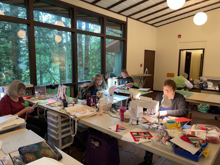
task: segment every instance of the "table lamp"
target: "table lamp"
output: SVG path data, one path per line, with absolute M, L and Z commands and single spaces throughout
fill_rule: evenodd
M 163 98 L 161 102 L 161 104 L 158 111 L 158 123 L 159 125 L 160 114 L 160 110 L 162 105 L 164 108 L 169 108 L 172 104 L 171 100 L 170 100 L 166 94 L 165 95 L 164 93 Z

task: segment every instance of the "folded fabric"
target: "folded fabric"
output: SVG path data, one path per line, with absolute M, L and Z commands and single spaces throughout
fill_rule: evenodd
M 53 146 L 43 141 L 44 142 L 41 142 L 25 146 L 18 149 L 20 155 L 24 162 L 24 163 L 28 163 L 36 160 L 43 157 L 47 157 L 52 158 L 58 160 L 62 159 L 62 156 L 58 150 Z

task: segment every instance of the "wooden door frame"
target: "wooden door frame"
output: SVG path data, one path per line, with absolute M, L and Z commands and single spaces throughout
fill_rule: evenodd
M 150 51 L 154 52 L 154 74 L 152 74 L 153 82 L 152 87 L 152 91 L 154 87 L 154 81 L 155 67 L 155 63 L 156 55 L 156 51 L 154 50 L 149 50 L 145 49 L 144 52 L 144 64 L 145 62 L 145 53 L 146 51 Z M 143 73 L 145 73 L 145 64 L 143 67 Z M 144 83 L 144 85 L 145 85 L 145 84 Z
M 203 58 L 203 63 L 201 67 L 200 66 L 200 71 L 201 75 L 198 76 L 202 76 L 203 74 L 203 66 L 204 62 L 205 48 L 197 48 L 195 49 L 179 49 L 179 54 L 178 67 L 178 71 L 177 72 L 179 77 L 180 73 L 180 69 L 181 55 L 181 51 L 194 50 L 202 50 Z

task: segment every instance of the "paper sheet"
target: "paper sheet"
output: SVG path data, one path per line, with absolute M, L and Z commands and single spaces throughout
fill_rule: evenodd
M 125 128 L 127 127 L 125 127 L 118 125 L 118 132 L 120 132 L 127 129 Z M 109 129 L 115 132 L 116 132 L 116 129 L 117 125 L 113 125 L 115 126 L 110 126 Z
M 51 158 L 43 157 L 39 159 L 27 164 L 28 165 L 40 165 L 38 164 L 43 165 L 64 165 L 62 163 L 58 162 L 58 161 Z
M 176 136 L 176 137 L 171 140 L 171 141 L 180 147 L 188 151 L 193 154 L 195 154 L 200 148 L 201 147 L 196 148 L 194 145 L 184 141 L 178 136 Z
M 179 132 L 180 133 L 177 129 L 170 129 L 172 130 L 167 129 L 166 130 L 168 133 L 170 137 L 175 137 L 179 136 Z
M 27 131 L 26 131 L 11 135 L 6 137 L 2 139 L 2 149 L 4 153 L 9 153 L 18 150 L 19 147 L 21 147 L 32 144 L 37 143 L 45 140 L 30 130 L 29 130 Z

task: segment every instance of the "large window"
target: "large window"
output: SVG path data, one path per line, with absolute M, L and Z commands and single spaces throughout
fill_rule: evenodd
M 106 34 L 109 35 L 119 37 L 123 37 L 123 25 L 120 23 L 112 22 L 114 21 L 108 21 L 107 19 L 106 26 Z
M 20 80 L 28 84 L 38 85 L 63 84 L 68 86 L 68 92 L 76 95 L 79 84 L 89 81 L 98 73 L 104 74 L 108 73 L 112 76 L 119 75 L 122 68 L 126 68 L 125 53 L 126 39 L 124 33 L 126 29 L 125 22 L 85 9 L 57 0 L 0 0 L 0 86 L 8 86 L 12 80 Z
M 44 3 L 38 0 L 35 0 L 34 3 L 34 20 L 37 21 L 45 23 L 54 24 L 60 26 L 67 27 L 71 27 L 71 20 L 69 14 L 69 10 L 64 8 L 46 3 Z
M 110 74 L 111 77 L 116 76 L 120 76 L 122 67 L 122 60 L 121 62 L 122 56 L 122 41 L 118 40 L 110 39 L 106 39 L 106 72 Z
M 23 24 L 12 23 L 10 22 L 0 21 L 0 65 L 0 86 L 5 86 L 9 84 L 12 80 L 17 79 L 22 81 L 25 83 L 30 83 L 29 62 L 28 46 L 27 33 L 27 25 Z
M 27 17 L 26 10 L 24 2 L 24 0 L 5 0 L 7 1 L 0 2 L 0 15 L 3 15 L 15 17 L 26 19 Z
M 36 59 L 37 81 L 37 85 L 41 85 L 55 83 L 65 83 L 72 82 L 72 68 L 71 47 L 71 33 L 69 32 L 60 31 L 52 29 L 40 27 L 35 27 L 35 39 L 36 55 Z
M 89 15 L 85 14 L 82 12 L 77 12 L 77 29 L 82 30 L 88 31 L 96 33 L 101 33 L 101 22 L 99 17 Z
M 100 40 L 101 40 L 100 37 L 98 37 L 82 34 L 77 34 L 77 51 L 78 69 L 78 81 L 91 80 L 92 77 L 96 75 L 94 74 L 101 73 L 101 51 L 100 45 L 101 47 Z

